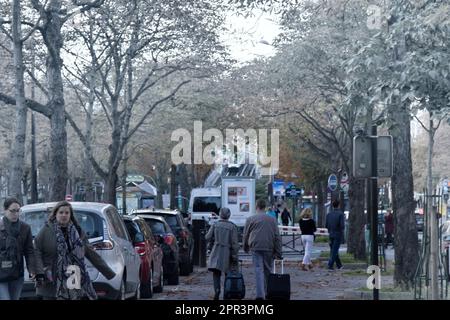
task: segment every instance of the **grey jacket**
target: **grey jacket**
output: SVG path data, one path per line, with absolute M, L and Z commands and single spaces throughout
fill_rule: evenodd
M 37 274 L 46 274 L 45 270 L 51 270 L 55 261 L 57 258 L 56 235 L 51 225 L 47 222 L 37 235 L 34 243 L 36 252 Z M 80 236 L 83 241 L 85 250 L 85 257 L 108 279 L 112 279 L 115 275 L 115 274 L 101 257 L 90 245 L 83 231 Z M 56 297 L 56 284 L 46 280 L 43 285 L 36 288 L 36 292 L 38 296 L 49 297 Z
M 18 246 L 20 261 L 20 276 L 23 277 L 24 273 L 24 267 L 23 258 L 25 258 L 27 268 L 29 273 L 36 273 L 36 258 L 34 249 L 33 244 L 33 240 L 30 226 L 23 221 L 19 221 L 20 225 L 18 240 Z M 5 217 L 0 217 L 0 231 L 6 230 L 5 229 L 4 223 L 3 219 L 8 219 Z
M 208 263 L 208 269 L 216 269 L 226 273 L 230 269 L 231 265 L 237 265 L 239 248 L 237 227 L 234 223 L 224 220 L 220 220 L 211 226 L 205 238 L 209 242 L 213 244 Z
M 327 214 L 326 221 L 326 227 L 328 231 L 330 237 L 342 237 L 344 236 L 345 224 L 345 217 L 343 212 L 339 209 L 333 209 Z
M 282 244 L 277 223 L 275 219 L 267 215 L 264 213 L 258 213 L 248 218 L 244 227 L 243 246 L 245 252 L 252 251 L 268 251 L 273 253 L 274 257 L 278 258 L 282 256 Z

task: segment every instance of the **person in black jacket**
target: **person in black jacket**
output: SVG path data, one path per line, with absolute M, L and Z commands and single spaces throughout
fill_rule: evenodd
M 4 215 L 0 220 L 0 269 L 0 300 L 19 300 L 21 294 L 24 281 L 24 257 L 31 278 L 34 278 L 36 273 L 36 259 L 32 239 L 31 229 L 29 225 L 24 222 L 19 220 L 20 208 L 21 206 L 18 199 L 9 197 L 4 202 Z M 16 259 L 10 259 L 13 255 Z
M 332 270 L 335 262 L 338 269 L 342 269 L 342 264 L 339 257 L 339 248 L 344 235 L 345 227 L 345 217 L 343 211 L 339 207 L 340 202 L 337 199 L 332 202 L 333 209 L 327 214 L 326 221 L 326 227 L 328 230 L 330 241 L 330 259 L 328 263 L 328 270 Z
M 285 206 L 284 209 L 281 214 L 281 218 L 283 226 L 287 226 L 289 225 L 289 221 L 292 221 L 291 216 L 289 212 Z
M 301 235 L 302 242 L 304 246 L 305 251 L 302 266 L 302 270 L 307 271 L 307 268 L 312 269 L 311 256 L 312 247 L 314 242 L 314 234 L 316 231 L 316 227 L 315 222 L 312 218 L 312 212 L 311 208 L 305 208 L 301 214 L 301 218 L 299 222 L 299 226 L 301 231 L 302 237 Z

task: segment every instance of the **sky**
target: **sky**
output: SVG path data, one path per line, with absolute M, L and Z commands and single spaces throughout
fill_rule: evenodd
M 275 48 L 271 45 L 276 37 L 281 31 L 275 20 L 275 18 L 268 13 L 255 10 L 254 15 L 247 18 L 233 14 L 228 15 L 226 22 L 226 25 L 229 31 L 222 36 L 222 40 L 229 49 L 230 55 L 240 63 L 244 63 L 259 57 L 267 57 L 275 55 Z

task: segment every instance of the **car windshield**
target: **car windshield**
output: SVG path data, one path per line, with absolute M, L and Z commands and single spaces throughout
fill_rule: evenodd
M 157 235 L 166 233 L 164 225 L 165 224 L 161 222 L 156 220 L 145 219 L 146 222 L 150 228 L 153 234 Z
M 181 227 L 178 222 L 177 215 L 161 214 L 162 218 L 163 216 L 164 218 L 167 223 L 171 228 L 174 231 L 181 228 Z
M 193 212 L 213 212 L 219 215 L 219 211 L 221 206 L 221 198 L 219 197 L 195 197 L 194 199 L 193 208 Z
M 103 223 L 101 217 L 94 213 L 86 211 L 79 211 L 75 210 L 75 216 L 78 222 L 82 229 L 86 234 L 89 240 L 90 239 L 104 236 L 103 235 Z M 21 220 L 25 222 L 30 225 L 31 229 L 32 236 L 35 237 L 39 232 L 44 225 L 47 220 L 48 215 L 47 211 L 39 210 L 41 211 L 34 211 L 22 212 L 21 216 Z

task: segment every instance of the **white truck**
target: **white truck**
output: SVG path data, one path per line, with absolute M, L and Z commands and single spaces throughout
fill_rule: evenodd
M 208 188 L 196 188 L 192 189 L 190 199 L 188 211 L 190 214 L 191 225 L 193 220 L 204 220 L 211 224 L 218 219 L 219 211 L 221 207 L 221 187 L 210 187 Z
M 243 229 L 247 218 L 255 213 L 255 179 L 244 177 L 223 177 L 222 180 L 221 196 L 222 202 L 222 207 L 226 207 L 230 209 L 231 215 L 229 220 L 236 224 L 241 229 Z
M 216 222 L 220 218 L 218 216 L 220 208 L 225 207 L 229 208 L 231 212 L 230 220 L 238 226 L 242 230 L 245 224 L 247 218 L 255 213 L 255 179 L 254 175 L 249 176 L 235 175 L 231 175 L 223 174 L 221 180 L 221 186 L 217 187 L 201 188 L 196 188 L 191 191 L 189 210 L 191 220 L 206 220 L 210 225 Z

